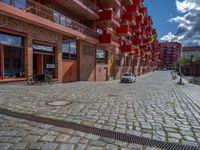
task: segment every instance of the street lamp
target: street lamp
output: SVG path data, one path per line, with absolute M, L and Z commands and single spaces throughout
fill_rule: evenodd
M 180 77 L 179 84 L 183 84 L 182 81 L 182 69 L 181 71 L 182 63 L 180 59 L 179 64 L 179 69 Z M 180 58 L 182 58 L 182 47 L 181 50 L 181 54 Z
M 190 71 L 190 75 L 193 76 L 193 67 L 192 69 L 193 65 L 192 66 L 193 59 L 193 55 L 191 55 L 190 64 L 190 68 L 191 66 Z

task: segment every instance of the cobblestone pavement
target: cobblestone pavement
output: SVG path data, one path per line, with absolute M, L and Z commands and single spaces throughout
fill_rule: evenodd
M 55 150 L 53 149 L 60 150 L 74 150 L 72 149 L 79 150 L 160 150 L 158 149 L 152 148 L 135 144 L 131 144 L 115 140 L 109 138 L 105 138 L 72 130 L 53 126 L 45 124 L 36 123 L 31 121 L 27 121 L 22 119 L 18 119 L 11 117 L 0 115 L 0 150 L 13 149 L 38 149 Z
M 200 98 L 193 95 L 194 97 L 189 96 L 186 87 L 189 85 L 185 85 L 184 87 L 176 85 L 176 83 L 171 80 L 170 72 L 165 71 L 161 72 L 155 72 L 138 78 L 135 84 L 121 84 L 117 81 L 101 82 L 80 82 L 65 84 L 44 85 L 40 86 L 12 85 L 0 85 L 0 107 L 6 108 L 14 111 L 27 113 L 59 120 L 70 121 L 99 128 L 136 135 L 158 140 L 180 143 L 195 146 L 200 146 Z M 45 104 L 48 102 L 58 100 L 72 102 L 67 106 L 49 106 Z M 198 88 L 193 88 L 194 90 L 198 90 Z

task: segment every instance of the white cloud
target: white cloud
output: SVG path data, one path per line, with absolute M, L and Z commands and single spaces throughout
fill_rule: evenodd
M 175 33 L 171 33 L 171 32 L 163 36 L 160 40 L 165 41 L 177 41 L 181 42 L 186 45 L 189 43 L 192 44 L 200 44 L 200 0 L 176 0 L 176 5 L 177 11 L 181 14 L 180 16 L 176 16 L 168 20 L 172 23 L 174 22 L 179 24 L 178 25 L 177 32 Z

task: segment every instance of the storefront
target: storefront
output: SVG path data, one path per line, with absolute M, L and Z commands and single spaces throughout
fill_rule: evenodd
M 1 32 L 0 33 L 0 80 L 8 80 L 24 78 L 25 77 L 24 66 L 24 51 L 25 53 L 24 44 L 24 38 L 21 36 L 14 35 Z
M 54 76 L 55 77 L 55 46 L 50 44 L 45 44 L 37 42 L 34 41 L 32 46 L 33 52 L 33 74 L 49 74 Z

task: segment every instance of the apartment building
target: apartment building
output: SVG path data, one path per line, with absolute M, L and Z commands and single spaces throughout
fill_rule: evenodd
M 177 61 L 180 56 L 181 58 L 181 51 L 182 47 L 181 43 L 175 42 L 163 42 L 165 43 L 160 43 L 160 44 L 159 48 L 160 46 L 161 62 L 160 67 L 163 68 L 170 69 L 174 69 L 176 61 Z
M 185 46 L 184 48 L 183 46 L 182 53 L 182 57 L 191 58 L 193 56 L 194 57 L 195 56 L 200 57 L 200 46 Z
M 155 69 L 159 61 L 159 51 L 156 31 L 153 27 L 152 19 L 148 14 L 147 8 L 143 5 L 143 0 L 0 0 L 0 82 L 17 81 L 26 80 L 28 75 L 50 73 L 53 75 L 54 79 L 60 82 L 87 81 L 102 81 L 118 79 L 125 72 L 132 72 L 138 75 Z

